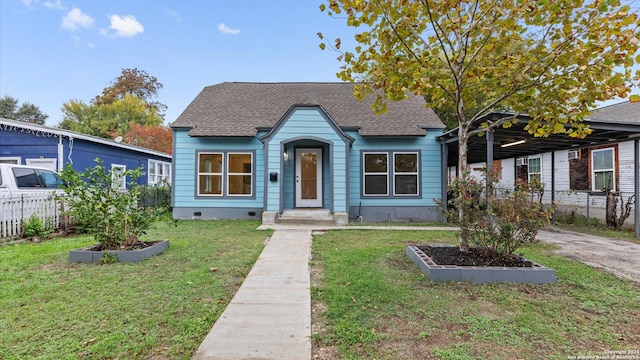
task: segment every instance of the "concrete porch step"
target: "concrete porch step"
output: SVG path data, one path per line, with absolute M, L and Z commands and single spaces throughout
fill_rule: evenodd
M 276 224 L 301 225 L 333 225 L 335 222 L 329 210 L 323 209 L 291 209 L 289 210 L 285 210 L 276 220 Z

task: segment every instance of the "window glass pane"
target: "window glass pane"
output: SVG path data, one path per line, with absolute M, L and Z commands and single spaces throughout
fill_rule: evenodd
M 594 174 L 595 182 L 595 190 L 600 190 L 605 188 L 612 189 L 614 188 L 613 179 L 613 172 L 611 171 L 608 171 L 604 172 L 597 172 Z
M 364 191 L 365 195 L 385 195 L 388 193 L 387 188 L 387 175 L 365 175 L 365 187 Z
M 417 172 L 417 154 L 394 154 L 395 159 L 394 166 L 396 172 Z
M 593 162 L 594 170 L 607 169 L 613 169 L 613 149 L 608 149 L 606 150 L 595 151 L 591 154 L 593 154 Z
M 231 175 L 227 178 L 229 179 L 228 189 L 229 195 L 251 195 L 251 175 Z
M 150 161 L 149 164 L 149 175 L 153 175 L 156 174 L 156 162 L 154 161 Z
M 199 173 L 222 173 L 222 154 L 200 154 L 199 169 Z
M 252 155 L 250 154 L 229 154 L 228 161 L 228 173 L 245 173 L 250 174 L 252 169 L 251 165 L 251 161 Z
M 539 158 L 532 158 L 528 160 L 529 173 L 540 173 L 541 169 L 541 159 Z
M 417 179 L 417 175 L 395 175 L 395 194 L 402 195 L 418 195 L 417 188 L 418 183 Z
M 365 172 L 387 172 L 387 154 L 364 154 L 365 162 Z
M 23 188 L 40 187 L 40 183 L 37 175 L 34 169 L 24 168 L 13 168 L 13 173 L 15 177 L 18 188 Z
M 204 195 L 222 195 L 222 175 L 199 175 L 199 194 Z
M 48 171 L 40 170 L 39 172 L 42 180 L 43 182 L 44 187 L 49 188 L 59 188 L 61 183 L 57 176 L 54 172 L 50 171 Z

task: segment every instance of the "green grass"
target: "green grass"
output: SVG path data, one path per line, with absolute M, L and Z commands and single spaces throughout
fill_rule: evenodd
M 640 239 L 635 238 L 633 223 L 634 220 L 632 216 L 626 221 L 625 225 L 622 229 L 618 230 L 607 228 L 605 224 L 597 219 L 591 219 L 587 221 L 586 217 L 581 215 L 572 216 L 564 215 L 557 215 L 555 219 L 555 226 L 562 229 L 599 236 L 622 239 L 637 243 L 640 243 Z
M 526 257 L 556 270 L 558 282 L 549 285 L 509 284 L 430 283 L 404 254 L 407 243 L 455 242 L 457 234 L 453 232 L 417 231 L 349 230 L 314 236 L 312 294 L 314 308 L 326 309 L 314 314 L 314 324 L 318 324 L 313 336 L 314 347 L 330 349 L 337 352 L 336 358 L 359 359 L 565 359 L 571 355 L 604 355 L 604 350 L 619 350 L 637 349 L 640 339 L 640 287 L 632 282 L 620 279 L 552 253 L 553 246 L 546 244 L 535 244 L 521 251 Z
M 0 247 L 0 359 L 106 359 L 123 358 L 188 359 L 193 354 L 239 287 L 263 248 L 263 241 L 271 232 L 255 231 L 259 223 L 252 221 L 183 221 L 176 227 L 158 224 L 145 239 L 170 239 L 170 246 L 166 253 L 136 264 L 77 264 L 68 262 L 68 251 L 94 243 L 90 237 L 84 236 L 56 239 L 37 244 L 26 243 Z

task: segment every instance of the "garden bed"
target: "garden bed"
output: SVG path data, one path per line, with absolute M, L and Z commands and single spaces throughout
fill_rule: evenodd
M 555 282 L 555 271 L 527 259 L 514 256 L 507 258 L 490 259 L 475 249 L 470 249 L 469 255 L 459 251 L 458 246 L 448 245 L 439 245 L 423 246 L 407 245 L 406 250 L 407 256 L 419 267 L 421 272 L 431 280 L 435 282 L 454 281 L 480 283 L 493 283 L 497 282 L 514 283 L 530 283 L 543 284 Z
M 163 252 L 169 247 L 169 240 L 161 240 L 163 241 L 139 242 L 134 249 L 126 250 L 101 250 L 101 245 L 98 244 L 80 249 L 69 251 L 69 260 L 73 262 L 81 262 L 86 263 L 101 262 L 105 254 L 105 253 L 117 255 L 117 262 L 139 262 Z

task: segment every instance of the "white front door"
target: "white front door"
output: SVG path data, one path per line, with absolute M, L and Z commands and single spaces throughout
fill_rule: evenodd
M 296 207 L 322 207 L 322 149 L 316 148 L 299 148 L 295 150 L 296 162 Z

